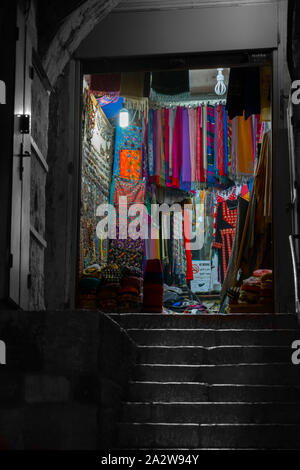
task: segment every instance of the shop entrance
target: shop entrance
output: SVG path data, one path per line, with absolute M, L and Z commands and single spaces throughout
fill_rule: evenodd
M 78 269 L 77 304 L 80 308 L 100 309 L 105 312 L 141 312 L 202 315 L 234 313 L 274 313 L 273 286 L 273 269 L 271 117 L 271 85 L 272 67 L 271 54 L 265 51 L 241 53 L 230 56 L 196 56 L 114 61 L 104 61 L 93 67 L 95 74 L 83 69 L 82 94 L 81 186 Z

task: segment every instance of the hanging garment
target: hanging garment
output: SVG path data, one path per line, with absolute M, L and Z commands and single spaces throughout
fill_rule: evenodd
M 170 187 L 172 183 L 172 179 L 170 176 L 170 169 L 171 157 L 172 153 L 170 151 L 170 109 L 165 109 L 164 112 L 164 147 L 165 169 L 165 183 L 167 187 Z
M 110 104 L 116 103 L 120 99 L 119 92 L 109 92 L 107 93 L 101 92 L 94 94 L 94 95 L 98 103 L 101 107 L 103 107 Z
M 249 67 L 245 69 L 245 82 L 244 95 L 244 99 L 245 119 L 248 119 L 251 115 L 260 114 L 260 72 L 259 67 Z
M 120 149 L 120 177 L 123 178 L 133 180 L 137 180 L 141 179 L 141 150 L 126 150 Z
M 213 247 L 218 250 L 218 255 L 220 270 L 220 282 L 223 283 L 226 273 L 230 257 L 235 234 L 236 223 L 237 215 L 237 207 L 238 203 L 237 200 L 231 201 L 230 199 L 219 204 L 217 209 L 216 232 L 215 242 L 213 243 Z
M 254 163 L 253 146 L 252 121 L 250 118 L 246 120 L 242 117 L 237 117 L 237 138 L 238 142 L 237 165 L 237 177 L 251 177 L 254 172 Z M 256 141 L 256 135 L 255 138 Z
M 175 187 L 180 188 L 180 176 L 182 164 L 182 108 L 177 106 L 174 128 L 173 136 L 172 153 L 172 186 Z
M 238 199 L 238 205 L 236 226 L 236 230 L 230 258 L 227 269 L 225 278 L 222 286 L 221 297 L 221 304 L 224 300 L 228 289 L 234 286 L 235 279 L 235 275 L 238 259 L 239 252 L 244 228 L 246 220 L 247 212 L 249 205 L 249 201 L 247 201 L 240 196 Z
M 169 111 L 169 176 L 172 177 L 172 152 L 173 140 L 173 136 L 175 121 L 176 111 L 174 108 L 170 108 Z
M 194 182 L 196 181 L 196 150 L 197 138 L 196 134 L 197 116 L 197 110 L 193 108 L 189 108 L 188 110 L 189 122 L 190 153 L 191 175 L 191 181 Z
M 127 72 L 121 74 L 120 91 L 120 96 L 130 98 L 140 98 L 144 97 L 145 72 Z
M 102 104 L 101 106 L 104 113 L 108 119 L 110 119 L 114 117 L 119 113 L 123 106 L 124 100 L 124 98 L 120 97 L 117 100 L 108 104 Z M 99 100 L 97 97 L 97 101 L 99 102 Z
M 141 150 L 142 146 L 142 128 L 135 126 L 129 126 L 126 128 L 122 128 L 118 125 L 116 129 L 115 146 L 112 181 L 110 193 L 110 203 L 114 202 L 113 201 L 113 197 L 115 184 L 115 177 L 120 175 L 120 150 Z
M 168 71 L 152 72 L 152 88 L 158 93 L 169 95 L 173 95 L 189 91 L 189 71 Z
M 120 73 L 114 73 L 110 74 L 104 73 L 106 74 L 93 74 L 89 77 L 91 77 L 90 82 L 90 88 L 92 91 L 105 92 L 119 92 L 120 89 L 121 75 Z
M 221 183 L 224 179 L 223 177 L 227 174 L 225 170 L 225 146 L 224 123 L 224 119 L 223 106 L 218 104 L 215 108 L 215 132 L 214 147 L 216 163 L 216 172 L 219 176 L 219 178 Z
M 198 182 L 205 182 L 206 180 L 206 176 L 204 172 L 203 144 L 203 140 L 202 117 L 202 108 L 198 107 L 196 111 L 196 161 L 195 176 L 195 180 Z
M 231 120 L 237 116 L 242 116 L 244 109 L 244 77 L 245 77 L 243 68 L 231 68 L 230 71 L 228 86 L 226 108 L 227 112 L 230 119 Z
M 225 201 L 228 200 L 232 201 L 237 199 L 237 193 L 236 186 L 234 186 L 231 191 L 227 192 L 228 191 L 217 191 L 214 196 L 214 205 L 213 226 L 213 235 L 215 239 L 216 234 L 217 218 L 218 209 L 219 205 L 220 204 Z
M 154 174 L 154 155 L 153 146 L 154 142 L 153 133 L 153 114 L 155 112 L 151 109 L 149 110 L 148 119 L 148 130 L 147 134 L 148 146 L 148 156 L 149 176 L 150 181 L 152 179 L 151 178 Z
M 261 121 L 271 121 L 271 66 L 264 66 L 260 68 L 260 86 L 261 108 Z
M 207 181 L 209 184 L 213 184 L 217 182 L 215 175 L 215 153 L 214 149 L 215 133 L 215 112 L 214 106 L 207 106 L 207 121 L 206 125 L 207 135 L 207 145 L 206 149 L 207 155 Z
M 181 180 L 181 186 L 180 184 L 181 189 L 188 191 L 190 190 L 191 176 L 191 170 L 190 147 L 189 123 L 188 108 L 183 108 L 182 113 L 182 157 Z
M 131 181 L 115 176 L 115 189 L 113 197 L 113 201 L 116 212 L 117 219 L 111 222 L 116 223 L 116 238 L 111 240 L 110 259 L 118 265 L 126 265 L 132 267 L 141 267 L 143 259 L 144 245 L 143 238 L 133 239 L 127 235 L 125 239 L 120 238 L 120 227 L 127 226 L 127 230 L 130 223 L 134 220 L 135 216 L 129 216 L 128 210 L 126 213 L 120 212 L 120 197 L 126 197 L 127 205 L 127 209 L 133 204 L 144 203 L 145 199 L 145 189 L 146 185 L 144 180 L 135 181 Z
M 155 118 L 156 126 L 156 142 L 155 140 L 156 149 L 155 156 L 156 160 L 155 166 L 156 184 L 159 185 L 160 183 L 161 165 L 161 161 L 162 139 L 162 130 L 161 115 L 162 111 L 161 109 L 157 109 L 155 113 L 156 115 L 156 120 Z
M 165 187 L 166 183 L 165 178 L 165 168 L 166 164 L 165 159 L 165 109 L 162 109 L 161 112 L 161 163 L 159 179 L 159 185 L 163 187 Z
M 192 257 L 191 251 L 188 246 L 190 242 L 191 238 L 190 225 L 190 220 L 189 213 L 187 210 L 183 210 L 183 227 L 184 245 L 186 260 L 186 281 L 194 280 L 193 279 Z

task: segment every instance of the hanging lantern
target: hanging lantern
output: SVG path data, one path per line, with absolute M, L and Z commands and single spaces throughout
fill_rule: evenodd
M 128 127 L 129 123 L 129 113 L 127 109 L 123 107 L 120 112 L 119 115 L 119 124 L 121 128 L 125 128 Z
M 218 73 L 216 79 L 217 77 L 217 83 L 215 87 L 215 93 L 220 96 L 225 94 L 227 88 L 224 82 L 224 76 L 222 72 L 223 70 L 223 68 L 218 68 Z

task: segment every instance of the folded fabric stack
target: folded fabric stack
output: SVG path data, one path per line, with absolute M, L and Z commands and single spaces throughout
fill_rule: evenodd
M 97 300 L 98 294 L 101 286 L 101 282 L 97 277 L 92 277 L 88 275 L 87 277 L 83 276 L 79 281 L 79 290 L 78 303 L 80 309 L 97 309 Z
M 119 283 L 121 275 L 119 266 L 116 264 L 107 264 L 102 267 L 100 271 L 99 277 L 102 281 L 104 283 Z
M 253 276 L 251 276 L 251 277 L 243 281 L 243 283 L 240 289 L 239 299 L 238 303 L 247 303 L 254 304 L 258 303 L 260 296 L 260 278 Z
M 273 294 L 273 277 L 272 270 L 259 270 L 254 272 L 255 277 L 256 276 L 260 276 L 260 298 L 259 302 L 262 303 L 270 303 L 272 302 Z
M 143 287 L 143 312 L 161 313 L 163 308 L 163 276 L 161 260 L 159 259 L 154 259 L 150 260 L 147 260 L 145 268 Z
M 134 276 L 124 276 L 121 281 L 121 284 L 118 293 L 118 311 L 121 313 L 125 313 L 129 312 L 136 313 L 141 311 L 142 305 L 142 278 Z
M 82 277 L 85 278 L 96 278 L 100 279 L 101 277 L 101 269 L 100 265 L 96 264 L 94 264 L 85 268 L 82 273 Z
M 120 283 L 106 283 L 100 287 L 98 294 L 98 309 L 102 311 L 107 313 L 111 313 L 118 312 L 118 292 L 120 287 Z

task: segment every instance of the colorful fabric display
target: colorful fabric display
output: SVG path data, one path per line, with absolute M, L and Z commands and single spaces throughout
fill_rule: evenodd
M 128 150 L 120 149 L 120 177 L 126 179 L 133 180 L 137 180 L 141 179 L 141 150 Z
M 94 264 L 90 266 L 89 266 L 83 270 L 82 275 L 83 277 L 100 278 L 101 276 L 101 269 L 99 265 L 98 264 Z
M 138 277 L 130 276 L 126 276 L 122 278 L 120 287 L 118 293 L 118 299 L 119 311 L 120 313 L 133 312 L 137 312 L 141 311 L 142 303 L 142 285 L 143 279 Z
M 120 271 L 119 265 L 115 263 L 111 262 L 111 264 L 108 264 L 101 267 L 101 271 L 100 272 L 99 277 L 102 281 L 103 285 L 105 283 L 115 283 L 119 282 L 121 274 Z
M 231 168 L 232 176 L 235 180 L 252 177 L 254 172 L 254 165 L 255 155 L 253 152 L 253 142 L 256 142 L 256 136 L 253 135 L 252 123 L 252 119 L 245 120 L 243 116 L 235 117 L 232 122 L 232 138 L 231 161 Z
M 99 103 L 103 101 L 103 98 L 97 98 L 97 100 L 100 105 L 101 106 L 104 113 L 108 119 L 110 119 L 118 115 L 124 104 L 124 98 L 120 97 L 118 97 L 116 101 L 112 101 L 111 103 L 107 104 L 101 104 Z
M 235 234 L 236 223 L 237 217 L 237 210 L 238 200 L 228 200 L 223 202 L 218 205 L 216 223 L 216 233 L 215 242 L 213 243 L 213 247 L 218 250 L 218 254 L 219 266 L 221 267 L 220 278 L 220 282 L 223 283 L 226 273 L 230 257 Z
M 113 313 L 118 311 L 118 299 L 119 283 L 110 283 L 101 287 L 98 294 L 98 307 L 101 311 L 109 313 Z

